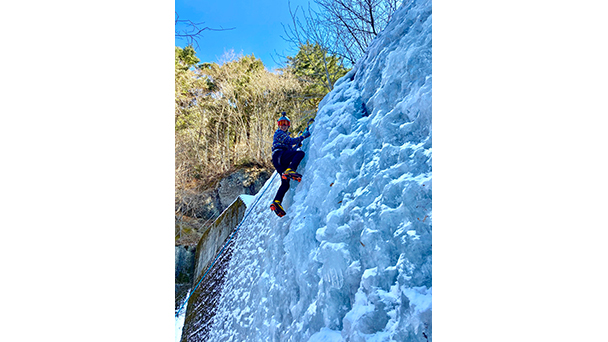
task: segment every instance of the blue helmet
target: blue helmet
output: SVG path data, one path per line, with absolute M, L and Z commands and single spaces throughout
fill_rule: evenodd
M 277 123 L 279 126 L 284 125 L 290 126 L 291 123 L 290 122 L 289 118 L 287 117 L 285 112 L 282 112 L 282 116 L 278 119 Z

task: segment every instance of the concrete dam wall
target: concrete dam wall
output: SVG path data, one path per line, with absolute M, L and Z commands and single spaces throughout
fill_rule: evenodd
M 216 303 L 221 293 L 222 285 L 225 279 L 225 270 L 231 258 L 235 239 L 238 232 L 233 235 L 229 243 L 225 246 L 227 241 L 244 216 L 246 210 L 246 206 L 241 197 L 238 197 L 203 234 L 196 248 L 196 260 L 194 266 L 193 282 L 191 287 L 194 291 L 188 301 L 181 341 L 185 342 L 206 341 L 207 333 L 211 326 L 216 309 Z M 219 252 L 223 251 L 216 261 Z

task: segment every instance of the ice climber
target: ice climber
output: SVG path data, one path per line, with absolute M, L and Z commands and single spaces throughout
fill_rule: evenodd
M 300 182 L 302 177 L 296 170 L 301 161 L 304 157 L 305 153 L 298 149 L 304 139 L 310 137 L 310 133 L 308 128 L 303 132 L 301 136 L 292 139 L 288 130 L 290 126 L 290 121 L 283 111 L 282 117 L 277 120 L 278 128 L 273 136 L 272 155 L 272 162 L 276 170 L 281 176 L 281 184 L 270 207 L 279 217 L 283 217 L 286 213 L 281 204 L 284 196 L 290 187 L 290 179 Z

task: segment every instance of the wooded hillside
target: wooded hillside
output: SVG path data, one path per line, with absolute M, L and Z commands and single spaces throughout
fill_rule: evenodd
M 291 131 L 296 134 L 303 129 L 308 119 L 314 117 L 317 105 L 330 88 L 326 84 L 332 84 L 348 71 L 333 56 L 325 56 L 312 46 L 305 46 L 296 57 L 291 58 L 288 66 L 275 72 L 268 71 L 260 60 L 252 56 L 234 56 L 221 65 L 214 63 L 200 63 L 191 46 L 184 49 L 176 47 L 175 75 L 176 191 L 208 186 L 223 175 L 240 167 L 253 166 L 272 169 L 270 150 L 277 119 L 284 110 L 292 121 Z M 324 58 L 331 62 L 327 70 L 322 62 Z

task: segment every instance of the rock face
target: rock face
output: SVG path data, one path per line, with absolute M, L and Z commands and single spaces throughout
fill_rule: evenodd
M 186 295 L 191 286 L 194 274 L 195 258 L 195 254 L 196 250 L 194 246 L 175 246 L 175 296 L 176 310 L 177 310 L 185 298 Z
M 217 218 L 240 194 L 254 195 L 259 191 L 272 174 L 272 171 L 252 168 L 254 169 L 242 169 L 237 171 L 222 179 L 215 188 L 199 193 L 184 196 L 182 203 L 178 204 L 179 210 L 186 215 L 192 217 L 207 220 Z

